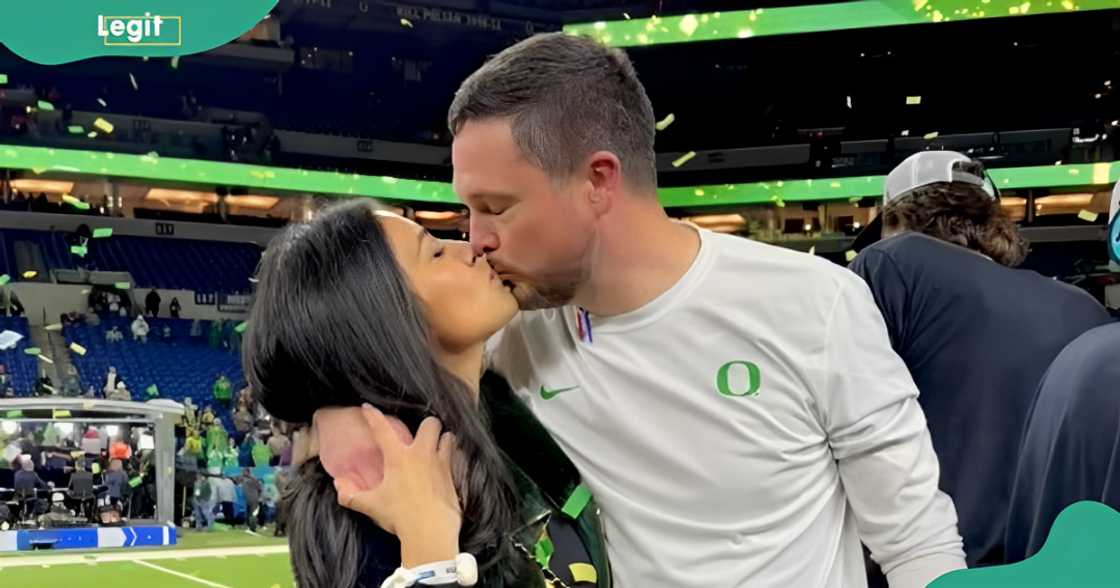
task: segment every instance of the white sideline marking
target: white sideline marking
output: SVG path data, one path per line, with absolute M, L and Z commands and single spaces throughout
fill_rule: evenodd
M 141 560 L 135 560 L 134 563 L 153 569 L 186 579 L 215 588 L 229 588 L 231 587 L 209 581 L 172 570 Z
M 192 549 L 188 550 L 166 549 L 158 551 L 118 552 L 95 555 L 87 554 L 16 557 L 0 557 L 0 570 L 9 567 L 21 567 L 26 566 L 80 564 L 144 560 L 150 561 L 168 559 L 176 560 L 202 557 L 263 555 L 286 554 L 290 550 L 286 544 L 279 545 L 238 547 Z

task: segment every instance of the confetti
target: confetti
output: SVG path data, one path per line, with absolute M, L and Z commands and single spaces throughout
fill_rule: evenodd
M 624 12 L 623 13 L 623 17 L 627 20 L 631 20 L 631 16 L 628 13 Z
M 38 358 L 41 360 L 49 364 L 54 364 L 54 361 L 47 357 L 39 353 Z
M 922 96 L 907 96 L 906 101 L 906 105 L 920 105 L 922 100 Z
M 809 249 L 808 254 L 812 256 L 815 256 L 815 245 Z
M 62 199 L 65 203 L 69 204 L 75 208 L 83 210 L 87 210 L 91 207 L 89 204 L 78 199 L 68 194 L 63 194 Z
M 24 353 L 28 355 L 37 355 L 41 353 L 41 349 L 37 347 L 29 347 L 24 349 Z
M 663 119 L 655 124 L 656 131 L 663 131 L 675 121 L 675 114 L 671 113 Z
M 4 274 L 0 275 L 0 286 L 6 285 L 6 284 L 10 282 L 10 276 L 7 274 Z
M 597 583 L 598 578 L 596 569 L 593 565 L 585 563 L 570 563 L 569 568 L 575 583 L 588 583 L 593 584 Z
M 146 388 L 146 392 L 148 396 L 159 396 L 159 392 L 158 388 L 156 384 L 153 384 Z
M 98 98 L 97 101 L 102 107 L 107 107 L 107 104 L 104 99 L 100 98 Z
M 136 79 L 132 73 L 128 73 L 131 84 L 134 89 L 134 90 L 138 91 L 138 84 L 136 80 Z
M 22 277 L 25 279 L 32 279 L 38 276 L 38 272 L 34 270 L 28 270 L 24 272 L 23 271 Z
M 71 417 L 71 413 L 69 410 L 61 409 L 54 409 L 52 412 L 53 418 L 57 419 L 62 418 L 67 418 Z
M 95 238 L 104 238 L 111 237 L 113 233 L 113 228 L 95 228 L 92 237 Z
M 23 416 L 22 410 L 10 410 L 6 412 L 6 418 L 19 418 Z
M 75 245 L 70 247 L 70 252 L 74 255 L 84 258 L 88 253 L 88 248 L 85 246 L 79 245 Z
M 902 137 L 906 137 L 909 136 L 910 132 L 909 130 L 902 130 L 900 134 Z
M 234 330 L 238 333 L 243 333 L 246 331 L 248 324 L 247 322 L 241 322 L 236 326 Z
M 118 282 L 114 284 L 115 288 L 123 290 L 128 290 L 131 286 L 132 285 L 128 282 Z
M 672 167 L 676 168 L 680 167 L 692 159 L 696 156 L 696 151 L 689 151 L 683 155 L 672 162 Z
M 94 126 L 98 129 L 108 134 L 113 132 L 114 126 L 110 123 L 104 119 L 99 117 L 94 122 Z
M 413 28 L 413 23 L 407 19 L 405 18 L 401 18 L 400 20 L 400 24 L 405 27 L 408 28 Z
M 863 197 L 857 196 L 853 196 L 847 200 L 851 203 L 857 203 L 861 201 Z
M 922 136 L 926 140 L 931 140 L 935 139 L 939 136 L 939 132 L 934 131 L 936 132 L 931 132 L 924 135 Z
M 87 135 L 88 138 L 96 138 L 97 134 L 96 131 L 90 131 Z
M 38 109 L 45 111 L 54 111 L 55 109 L 53 104 L 47 101 L 39 100 L 37 104 Z
M 69 349 L 81 356 L 85 356 L 87 349 L 75 342 L 72 342 L 69 347 Z
M 691 36 L 695 32 L 699 25 L 699 22 L 697 18 L 694 14 L 688 14 L 681 19 L 679 26 L 680 31 L 687 36 Z
M 179 65 L 180 56 L 175 56 L 170 60 L 170 65 L 172 69 L 178 69 Z
M 852 107 L 852 101 L 851 96 L 846 96 L 846 105 L 850 110 Z
M 84 127 L 77 125 L 69 125 L 68 128 L 68 133 L 77 135 L 85 133 Z
M 1097 212 L 1090 211 L 1083 208 L 1078 214 L 1078 219 L 1088 222 L 1096 222 L 1099 216 Z
M 56 323 L 45 326 L 43 330 L 53 332 L 61 331 L 63 327 L 61 323 Z
M 857 253 L 853 250 L 847 250 L 845 253 L 845 257 L 846 261 L 850 263 L 851 262 L 857 257 Z
M 8 82 L 8 76 L 5 74 L 0 74 L 0 85 L 9 83 Z

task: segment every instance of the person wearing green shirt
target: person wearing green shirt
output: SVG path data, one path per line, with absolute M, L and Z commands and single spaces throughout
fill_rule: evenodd
M 255 437 L 252 448 L 251 454 L 254 465 L 258 467 L 263 466 L 269 466 L 272 455 L 268 446 L 257 437 Z
M 239 452 L 237 447 L 233 438 L 228 438 L 228 444 L 225 452 L 224 453 L 224 462 L 223 464 L 225 468 L 234 467 L 239 467 Z
M 220 373 L 213 386 L 212 391 L 214 401 L 221 406 L 227 408 L 231 405 L 232 387 L 228 378 L 223 374 Z
M 206 442 L 204 449 L 208 456 L 210 451 L 217 451 L 220 453 L 224 452 L 228 443 L 228 435 L 221 422 L 216 420 L 213 425 L 206 430 L 205 438 Z

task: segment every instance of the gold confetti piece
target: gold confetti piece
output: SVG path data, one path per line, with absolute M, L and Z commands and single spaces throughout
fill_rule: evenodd
M 931 132 L 924 135 L 922 136 L 926 140 L 931 140 L 935 139 L 939 136 L 939 132 L 934 131 L 936 132 Z
M 82 134 L 86 132 L 83 126 L 77 125 L 68 126 L 68 132 L 71 134 Z
M 906 105 L 920 105 L 922 100 L 922 96 L 907 96 L 906 101 Z
M 38 272 L 34 270 L 26 270 L 28 271 L 24 271 L 22 275 L 24 279 L 32 279 L 38 276 Z
M 696 156 L 696 151 L 689 151 L 672 162 L 672 167 L 676 168 L 680 167 L 692 159 Z
M 814 256 L 815 256 L 815 244 L 813 247 L 812 245 L 810 249 L 808 252 L 809 255 Z
M 45 111 L 55 111 L 54 105 L 50 102 L 42 100 L 38 100 L 37 105 L 38 109 Z
M 405 27 L 408 28 L 413 28 L 413 23 L 409 20 L 405 18 L 401 18 L 400 20 L 400 24 Z
M 113 233 L 113 228 L 95 228 L 91 237 L 95 238 L 104 238 L 111 237 Z
M 575 583 L 597 583 L 598 578 L 596 568 L 592 565 L 585 563 L 572 563 L 568 566 Z
M 178 69 L 179 65 L 180 56 L 173 56 L 170 62 L 170 65 L 172 69 Z
M 72 342 L 68 348 L 80 356 L 84 356 L 87 352 L 86 348 L 75 342 Z
M 49 364 L 54 364 L 54 361 L 47 357 L 41 354 L 38 354 L 38 358 L 43 361 Z
M 52 412 L 53 418 L 57 419 L 62 418 L 67 418 L 71 417 L 71 413 L 69 410 L 61 409 L 54 409 Z
M 845 253 L 845 257 L 846 261 L 850 263 L 851 262 L 857 257 L 857 253 L 853 250 L 847 250 Z
M 61 331 L 63 327 L 61 323 L 56 323 L 45 326 L 44 329 L 46 331 Z
M 108 134 L 113 132 L 114 126 L 110 123 L 104 119 L 99 117 L 94 122 L 94 126 L 98 129 Z
M 655 124 L 656 131 L 663 131 L 675 121 L 675 113 L 670 113 L 663 119 Z
M 1096 222 L 1099 216 L 1097 212 L 1090 211 L 1083 208 L 1078 214 L 1078 218 L 1084 221 L 1089 222 Z
M 68 194 L 62 194 L 62 200 L 66 203 L 78 209 L 84 210 L 88 210 L 91 206 L 89 204 L 78 199 Z
M 97 101 L 102 107 L 107 107 L 107 104 L 105 100 L 101 98 L 98 98 Z
M 134 89 L 134 90 L 138 91 L 138 84 L 136 80 L 136 79 L 132 73 L 128 73 L 131 84 Z

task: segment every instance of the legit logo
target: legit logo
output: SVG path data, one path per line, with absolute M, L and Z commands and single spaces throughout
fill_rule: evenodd
M 98 15 L 98 36 L 102 37 L 105 46 L 182 46 L 182 16 L 166 16 L 146 14 L 142 16 L 116 16 Z

